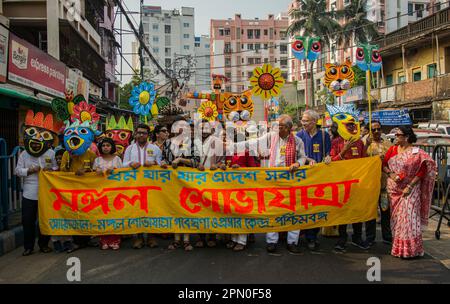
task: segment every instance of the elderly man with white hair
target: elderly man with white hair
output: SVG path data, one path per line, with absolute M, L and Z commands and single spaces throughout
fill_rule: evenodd
M 254 151 L 251 147 L 257 144 L 259 153 L 269 156 L 269 162 L 264 166 L 273 167 L 289 167 L 289 170 L 294 171 L 301 166 L 305 165 L 307 158 L 304 151 L 304 145 L 302 140 L 293 134 L 292 130 L 293 124 L 292 118 L 288 115 L 281 115 L 277 121 L 277 127 L 272 131 L 262 136 L 257 139 L 239 143 L 234 146 L 242 152 L 245 148 L 250 148 L 250 151 Z M 287 248 L 292 254 L 301 252 L 297 246 L 300 232 L 300 230 L 288 231 L 287 242 Z M 279 236 L 278 232 L 266 233 L 267 251 L 274 254 L 277 250 Z
M 324 162 L 329 164 L 332 161 L 329 155 L 331 147 L 331 142 L 329 134 L 322 130 L 318 130 L 318 123 L 320 116 L 315 110 L 307 110 L 303 113 L 301 122 L 303 126 L 303 130 L 299 131 L 296 135 L 303 140 L 305 148 L 305 153 L 308 158 L 308 162 L 312 165 L 316 163 Z M 305 235 L 309 249 L 313 251 L 317 249 L 318 245 L 317 239 L 317 235 L 321 228 L 314 228 L 312 229 L 305 230 Z

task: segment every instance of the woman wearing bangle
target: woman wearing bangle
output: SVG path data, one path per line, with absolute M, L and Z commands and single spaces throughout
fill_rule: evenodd
M 389 197 L 391 210 L 391 226 L 393 237 L 393 241 L 391 253 L 395 257 L 410 258 L 424 255 L 421 227 L 427 225 L 436 172 L 436 164 L 426 152 L 412 145 L 417 139 L 411 127 L 401 126 L 396 134 L 397 145 L 390 148 L 386 154 L 383 164 L 383 171 L 388 174 L 387 189 Z

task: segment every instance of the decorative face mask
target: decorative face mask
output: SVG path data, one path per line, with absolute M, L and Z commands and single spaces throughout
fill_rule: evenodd
M 359 112 L 355 109 L 353 105 L 348 104 L 341 106 L 335 106 L 327 105 L 327 110 L 330 115 L 332 120 L 337 123 L 338 127 L 338 132 L 341 137 L 345 140 L 355 139 L 355 140 L 360 138 L 360 125 L 358 121 Z
M 222 88 L 225 81 L 229 81 L 227 80 L 229 79 L 222 75 L 217 75 L 213 74 L 212 76 L 213 82 L 213 90 L 218 91 L 220 91 Z
M 335 96 L 339 97 L 345 95 L 348 89 L 352 87 L 354 81 L 354 77 L 355 77 L 351 62 L 347 60 L 344 64 L 340 65 L 336 65 L 328 63 L 324 65 L 326 69 L 324 83 Z
M 117 123 L 114 115 L 106 122 L 106 128 L 105 137 L 110 138 L 113 140 L 116 146 L 117 152 L 119 155 L 123 155 L 125 149 L 129 146 L 133 131 L 134 131 L 132 117 L 128 118 L 128 123 L 122 115 Z
M 70 125 L 67 125 L 64 134 L 64 145 L 66 150 L 71 154 L 77 156 L 83 155 L 89 148 L 93 142 L 97 134 L 95 132 L 92 128 L 88 121 L 86 121 L 80 124 L 78 120 Z
M 236 122 L 240 120 L 244 121 L 248 121 L 252 117 L 254 110 L 254 104 L 252 98 L 252 93 L 249 89 L 249 91 L 243 92 L 242 94 L 224 93 L 223 114 L 228 120 Z
M 58 126 L 54 124 L 53 115 L 51 114 L 46 115 L 44 119 L 44 113 L 38 112 L 35 116 L 33 110 L 28 110 L 25 120 L 24 141 L 25 149 L 29 154 L 35 157 L 39 157 L 45 153 L 49 149 L 58 142 L 57 134 Z
M 292 50 L 293 54 L 297 59 L 302 60 L 307 59 L 311 61 L 317 60 L 321 54 L 321 48 L 320 38 L 315 37 L 311 37 L 295 36 L 295 40 L 292 44 Z
M 361 44 L 356 51 L 356 64 L 362 71 L 366 71 L 370 70 L 372 72 L 377 72 L 381 69 L 382 65 L 382 59 L 378 45 L 365 44 Z

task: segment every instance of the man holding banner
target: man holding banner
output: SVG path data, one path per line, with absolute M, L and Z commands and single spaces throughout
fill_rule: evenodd
M 154 165 L 161 165 L 162 155 L 161 150 L 155 145 L 149 143 L 148 141 L 150 133 L 150 128 L 144 124 L 137 125 L 135 137 L 136 143 L 133 144 L 127 147 L 124 155 L 123 166 L 137 169 L 142 166 L 147 167 Z M 142 248 L 144 245 L 143 235 L 134 235 L 133 248 L 138 249 Z M 155 236 L 149 234 L 147 241 L 149 247 L 154 248 L 158 246 Z
M 276 132 L 276 128 L 271 132 L 258 139 L 258 146 L 261 147 L 266 143 L 268 143 L 268 149 L 270 152 L 269 167 L 288 167 L 293 172 L 306 163 L 307 158 L 305 154 L 304 145 L 303 141 L 292 133 L 293 122 L 291 117 L 288 115 L 281 115 L 278 120 L 278 132 Z M 289 231 L 287 238 L 287 249 L 292 253 L 299 253 L 300 251 L 297 246 L 299 238 L 300 230 L 293 231 Z M 267 250 L 270 253 L 275 253 L 277 250 L 277 245 L 279 237 L 279 232 L 271 232 L 266 234 Z M 252 139 L 248 142 L 252 143 Z
M 313 165 L 316 163 L 324 162 L 329 164 L 332 161 L 329 155 L 331 147 L 331 142 L 329 134 L 322 130 L 319 133 L 317 126 L 320 116 L 315 110 L 306 110 L 303 114 L 301 122 L 304 128 L 304 129 L 297 133 L 297 136 L 302 139 L 305 147 L 305 152 L 308 158 L 309 164 Z M 320 230 L 320 228 L 311 229 L 305 230 L 305 236 L 310 250 L 316 250 L 318 246 L 317 235 Z

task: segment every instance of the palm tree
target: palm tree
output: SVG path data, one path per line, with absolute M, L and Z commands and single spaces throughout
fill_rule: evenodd
M 299 8 L 292 11 L 290 13 L 291 18 L 295 20 L 289 27 L 287 31 L 289 35 L 293 36 L 297 34 L 301 34 L 304 36 L 313 36 L 321 38 L 322 49 L 324 49 L 330 45 L 330 41 L 336 37 L 334 33 L 338 32 L 341 28 L 340 24 L 336 21 L 336 13 L 332 11 L 328 11 L 326 0 L 298 0 Z M 311 88 L 310 93 L 312 97 L 312 101 L 314 97 L 314 87 L 313 64 L 310 64 L 310 71 L 311 77 L 310 86 Z
M 377 38 L 379 35 L 377 28 L 377 24 L 369 20 L 367 14 L 367 0 L 351 0 L 349 5 L 342 10 L 336 12 L 336 16 L 339 18 L 344 18 L 346 22 L 341 33 L 338 33 L 337 38 L 339 44 L 347 47 L 354 43 L 366 43 Z

